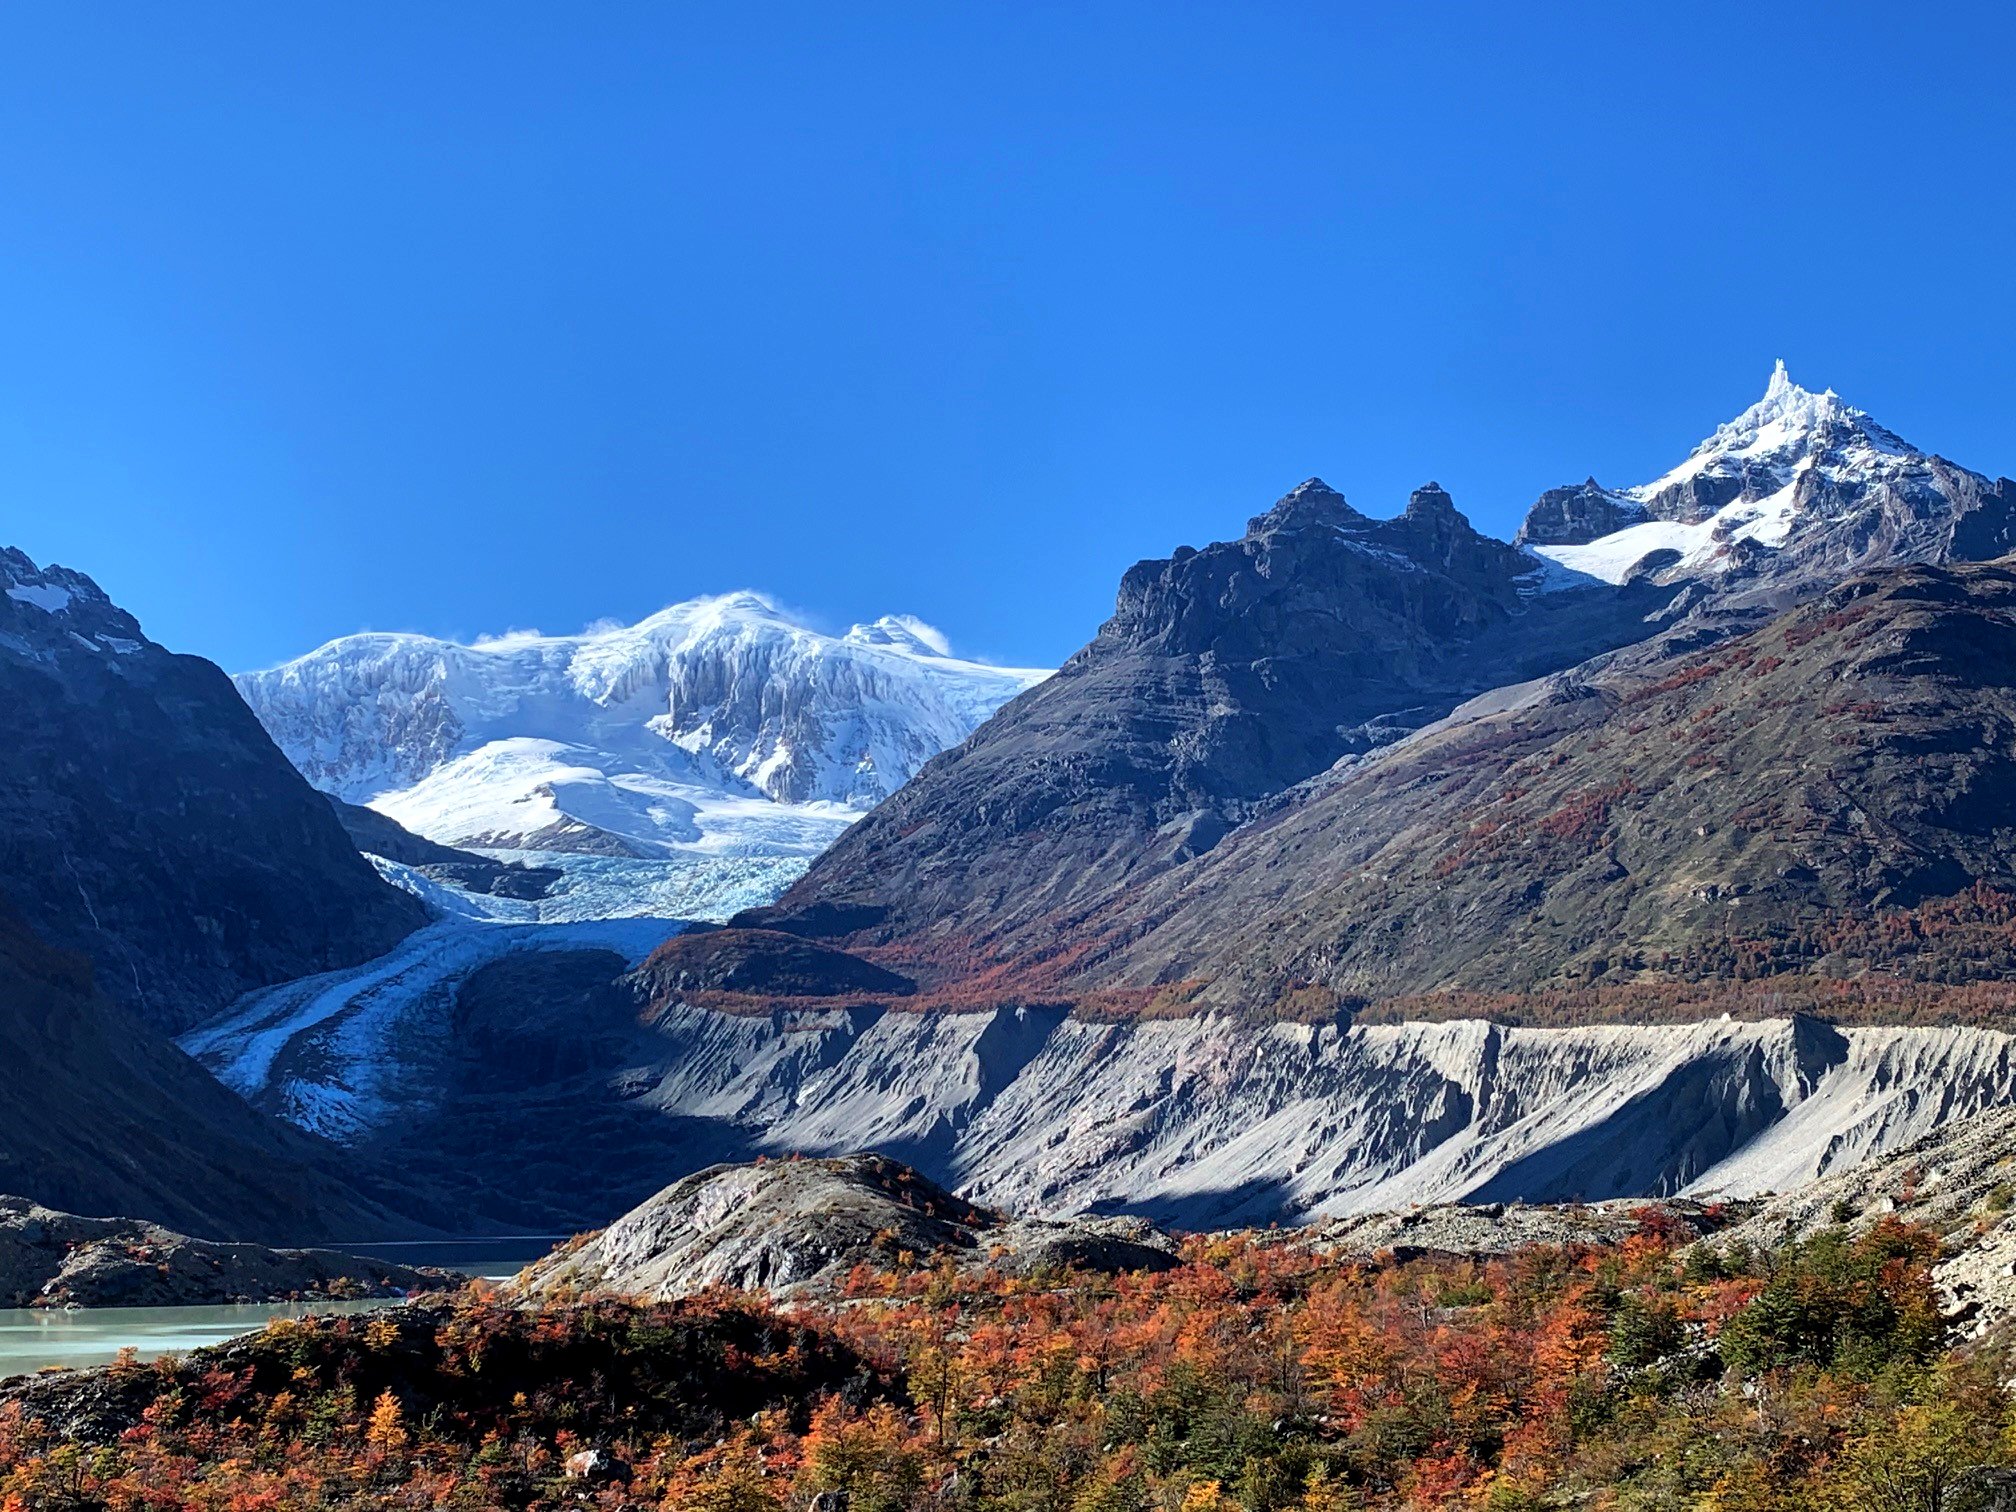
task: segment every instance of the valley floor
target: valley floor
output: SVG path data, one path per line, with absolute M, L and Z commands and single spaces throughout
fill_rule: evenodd
M 1769 1250 L 1730 1242 L 1653 1211 L 1624 1244 L 1535 1245 L 1497 1258 L 1343 1259 L 1290 1234 L 1237 1234 L 1190 1240 L 1174 1269 L 1107 1277 L 1061 1272 L 1019 1277 L 910 1263 L 854 1269 L 839 1296 L 783 1310 L 741 1294 L 646 1304 L 607 1299 L 517 1307 L 471 1297 L 429 1300 L 366 1316 L 274 1322 L 262 1334 L 176 1362 L 16 1383 L 0 1391 L 0 1498 L 25 1510 L 77 1506 L 661 1507 L 686 1512 L 1009 1512 L 1428 1512 L 1432 1509 L 1784 1512 L 1992 1508 L 2016 1475 L 2016 1413 L 2007 1351 L 1997 1339 L 1956 1348 L 1928 1271 L 1937 1238 L 1895 1220 Z

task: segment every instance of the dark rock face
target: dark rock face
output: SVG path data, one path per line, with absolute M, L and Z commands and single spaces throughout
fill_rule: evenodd
M 1549 490 L 1533 505 L 1514 540 L 1514 545 L 1582 544 L 1647 519 L 1643 505 L 1602 487 L 1593 477 L 1580 485 Z
M 1309 480 L 1251 523 L 1244 538 L 1136 565 L 1122 580 L 1113 618 L 1056 676 L 1013 701 L 966 743 L 945 754 L 843 837 L 779 905 L 736 922 L 809 933 L 818 917 L 863 942 L 907 941 L 927 983 L 932 952 L 1033 951 L 1114 893 L 1206 851 L 1286 788 L 1431 720 L 1481 690 L 1545 674 L 1639 637 L 1670 593 L 1653 588 L 1533 594 L 1536 563 L 1511 547 L 1477 534 L 1438 486 L 1418 491 L 1401 517 L 1372 521 L 1319 481 Z
M 2016 561 L 1901 568 L 1854 578 L 1750 636 L 1645 673 L 1626 671 L 1496 715 L 1452 724 L 1308 790 L 1296 805 L 1120 906 L 1106 926 L 1129 941 L 1092 974 L 1105 982 L 1205 981 L 1201 1003 L 1259 1004 L 1300 983 L 1362 1001 L 1456 986 L 1510 991 L 1645 971 L 1717 976 L 1795 970 L 1850 975 L 1870 967 L 1938 983 L 1994 978 L 2010 964 L 1991 949 L 1992 921 L 1970 934 L 1966 906 L 1904 956 L 1852 926 L 1879 909 L 1931 906 L 1974 888 L 2016 889 Z
M 383 882 L 357 852 L 326 803 L 287 763 L 219 669 L 199 658 L 171 654 L 155 644 L 85 576 L 62 568 L 39 569 L 17 550 L 0 550 L 0 700 L 13 716 L 0 763 L 0 888 L 38 936 L 91 957 L 106 995 L 152 1024 L 172 1031 L 188 1027 L 255 986 L 360 962 L 390 948 L 426 918 L 418 901 Z
M 661 1002 L 677 997 L 688 1000 L 704 994 L 746 994 L 770 997 L 904 997 L 915 992 L 914 982 L 838 949 L 779 931 L 741 928 L 696 929 L 666 941 L 638 968 L 632 980 L 646 1001 Z
M 456 1287 L 464 1278 L 445 1270 L 411 1267 L 316 1249 L 276 1249 L 254 1244 L 208 1242 L 134 1219 L 79 1217 L 14 1197 L 0 1197 L 0 1306 L 174 1306 L 276 1301 L 305 1297 L 369 1298 Z
M 333 1148 L 250 1108 L 159 1035 L 98 994 L 87 961 L 40 942 L 0 901 L 0 1187 L 71 1212 L 135 1214 L 191 1234 L 296 1241 L 427 1230 L 426 1223 L 396 1210 L 401 1202 L 428 1203 L 425 1191 L 365 1193 L 366 1174 L 337 1175 L 339 1155 Z M 446 1210 L 433 1206 L 437 1221 L 453 1221 Z

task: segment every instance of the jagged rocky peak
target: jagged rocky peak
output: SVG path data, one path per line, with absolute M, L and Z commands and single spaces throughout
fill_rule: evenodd
M 1137 563 L 1123 576 L 1113 617 L 1101 631 L 1101 642 L 1124 641 L 1181 653 L 1225 650 L 1235 639 L 1243 655 L 1263 657 L 1291 652 L 1304 642 L 1314 650 L 1340 638 L 1355 648 L 1363 645 L 1373 622 L 1395 617 L 1418 631 L 1425 625 L 1473 623 L 1481 599 L 1512 613 L 1535 563 L 1509 546 L 1475 531 L 1444 490 L 1432 482 L 1414 492 L 1405 511 L 1388 519 L 1370 519 L 1319 478 L 1310 478 L 1249 522 L 1244 537 Z M 1226 623 L 1228 609 L 1246 624 L 1235 627 Z M 1295 625 L 1303 620 L 1330 622 L 1329 627 Z
M 90 651 L 97 654 L 131 655 L 151 646 L 133 617 L 113 603 L 95 581 L 83 573 L 53 564 L 42 568 L 18 548 L 0 547 L 1 632 L 16 653 L 32 646 L 45 655 L 50 648 Z
M 1882 458 L 1915 459 L 1923 455 L 1863 412 L 1846 404 L 1831 388 L 1817 394 L 1793 383 L 1782 360 L 1777 363 L 1762 398 L 1700 443 L 1680 466 L 1652 482 L 1627 491 L 1627 496 L 1644 504 L 1648 516 L 1691 524 L 1702 522 L 1733 501 L 1763 498 L 1791 485 L 1802 468 L 1869 469 Z
M 1275 532 L 1313 526 L 1350 527 L 1368 525 L 1373 522 L 1348 503 L 1344 496 L 1319 477 L 1311 477 L 1296 486 L 1278 500 L 1267 512 L 1248 520 L 1246 533 L 1249 538 L 1264 536 Z
M 1824 586 L 1860 568 L 1903 562 L 1991 559 L 2016 545 L 2016 484 L 1975 474 L 1909 444 L 1829 389 L 1816 393 L 1794 383 L 1780 361 L 1759 400 L 1705 439 L 1676 467 L 1646 484 L 1614 491 L 1593 480 L 1544 493 L 1515 537 L 1520 546 L 1581 576 L 1619 584 L 1644 576 L 1666 583 L 1713 579 L 1766 579 L 1797 592 Z
M 1440 484 L 1432 481 L 1413 491 L 1403 516 L 1389 523 L 1391 532 L 1382 532 L 1382 544 L 1392 545 L 1418 564 L 1513 590 L 1532 565 L 1523 555 L 1497 539 L 1478 533 Z
M 1406 515 L 1413 518 L 1438 519 L 1454 517 L 1467 526 L 1468 520 L 1458 512 L 1451 497 L 1439 483 L 1432 480 L 1411 492 Z
M 1605 488 L 1593 476 L 1581 484 L 1547 490 L 1532 507 L 1513 540 L 1516 546 L 1560 545 L 1587 542 L 1645 520 L 1645 507 L 1630 497 Z

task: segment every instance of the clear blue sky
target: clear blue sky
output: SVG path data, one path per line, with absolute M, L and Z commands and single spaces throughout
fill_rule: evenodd
M 14 6 L 0 27 L 0 540 L 92 572 L 162 640 L 238 668 L 270 662 L 352 629 L 569 630 L 701 592 L 758 586 L 836 626 L 891 610 L 922 614 L 977 654 L 1047 664 L 1087 639 L 1132 560 L 1227 535 L 1303 476 L 1319 474 L 1375 515 L 1433 476 L 1480 525 L 1507 533 L 1539 489 L 1592 474 L 1620 485 L 1654 475 L 1761 391 L 1774 356 L 1810 387 L 1832 386 L 1911 439 L 1986 472 L 2016 471 L 2016 192 L 2016 25 L 2001 6 L 1147 5 L 189 4 Z

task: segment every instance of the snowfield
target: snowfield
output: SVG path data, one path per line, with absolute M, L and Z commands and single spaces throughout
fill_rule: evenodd
M 425 837 L 449 844 L 637 858 L 813 856 L 938 752 L 960 742 L 999 706 L 1048 674 L 958 659 L 935 628 L 895 615 L 830 636 L 794 623 L 769 598 L 745 592 L 678 603 L 633 626 L 597 628 L 572 637 L 520 632 L 466 644 L 411 634 L 353 634 L 281 666 L 236 677 L 237 687 L 284 752 L 314 785 L 354 803 L 368 804 Z

